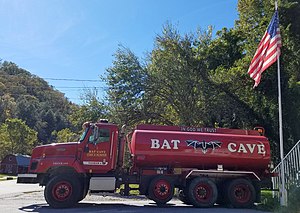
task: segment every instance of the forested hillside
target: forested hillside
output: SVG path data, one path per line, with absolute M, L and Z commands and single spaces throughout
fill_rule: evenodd
M 64 96 L 61 92 L 55 90 L 45 81 L 37 76 L 32 75 L 30 72 L 20 68 L 15 64 L 10 62 L 5 62 L 1 64 L 0 73 L 0 95 L 1 99 L 0 106 L 1 113 L 0 118 L 0 124 L 4 123 L 7 118 L 18 118 L 24 121 L 32 129 L 38 132 L 38 140 L 43 143 L 50 141 L 51 137 L 51 133 L 55 130 L 57 131 L 70 126 L 67 117 L 71 111 L 71 104 Z
M 61 92 L 55 90 L 44 80 L 19 67 L 15 64 L 11 62 L 2 62 L 0 66 L 0 126 L 1 130 L 0 135 L 0 157 L 2 157 L 6 154 L 11 153 L 15 153 L 30 154 L 32 149 L 35 145 L 48 143 L 56 141 L 57 134 L 56 133 L 63 129 L 72 127 L 68 119 L 72 109 L 77 107 L 67 100 Z
M 68 101 L 64 94 L 56 90 L 40 77 L 33 75 L 28 71 L 21 68 L 12 62 L 5 62 L 0 62 L 0 160 L 5 154 L 13 153 L 30 154 L 33 147 L 39 144 L 43 144 L 55 142 L 64 142 L 78 140 L 78 134 L 80 133 L 82 123 L 87 120 L 96 121 L 101 116 L 104 109 L 102 104 L 92 95 L 87 94 L 89 100 L 85 105 L 79 106 Z

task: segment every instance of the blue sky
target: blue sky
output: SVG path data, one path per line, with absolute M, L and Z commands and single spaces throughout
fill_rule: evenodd
M 211 24 L 217 31 L 224 27 L 230 28 L 234 26 L 234 21 L 238 18 L 237 7 L 237 0 L 105 0 L 0 0 L 0 59 L 11 61 L 35 75 L 44 78 L 58 90 L 64 93 L 69 100 L 81 104 L 80 96 L 85 92 L 83 88 L 98 87 L 98 95 L 100 99 L 104 97 L 105 83 L 99 82 L 56 80 L 50 79 L 67 79 L 100 80 L 99 76 L 103 75 L 106 69 L 112 65 L 113 55 L 120 44 L 132 50 L 138 57 L 142 58 L 148 52 L 152 50 L 155 36 L 161 33 L 162 27 L 166 22 L 170 22 L 176 26 L 181 34 L 195 32 L 198 27 L 205 29 Z

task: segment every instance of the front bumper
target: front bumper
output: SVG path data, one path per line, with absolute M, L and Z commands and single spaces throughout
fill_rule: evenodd
M 18 174 L 17 181 L 17 183 L 29 183 L 27 184 L 39 183 L 37 174 Z

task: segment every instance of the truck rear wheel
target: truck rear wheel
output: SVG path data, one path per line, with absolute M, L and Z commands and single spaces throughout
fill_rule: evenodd
M 214 205 L 217 199 L 218 195 L 218 193 L 216 185 L 213 181 L 207 178 L 201 178 L 199 177 L 192 180 L 188 188 L 188 197 L 190 202 L 196 207 L 210 207 Z
M 77 203 L 80 196 L 79 191 L 80 193 L 80 183 L 78 179 L 70 176 L 64 176 L 60 175 L 52 178 L 47 184 L 44 191 L 44 195 L 45 199 L 50 206 L 50 207 L 55 208 L 66 208 L 74 206 Z
M 227 196 L 229 201 L 233 207 L 238 208 L 249 208 L 253 206 L 254 205 L 255 197 L 255 189 L 251 182 L 245 179 L 235 179 L 230 182 L 227 188 Z
M 173 198 L 174 192 L 174 186 L 172 182 L 167 178 L 163 176 L 156 176 L 151 182 L 149 186 L 148 192 L 148 196 L 151 200 L 155 201 L 157 205 L 163 205 L 165 204 Z

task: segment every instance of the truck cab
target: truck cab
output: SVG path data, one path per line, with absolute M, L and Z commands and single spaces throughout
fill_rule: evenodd
M 121 141 L 118 135 L 119 134 L 117 125 L 109 123 L 105 120 L 97 123 L 86 122 L 82 125 L 84 130 L 78 142 L 58 143 L 39 146 L 34 149 L 32 153 L 28 174 L 19 174 L 17 183 L 38 183 L 42 186 L 46 186 L 45 191 L 45 199 L 51 205 L 58 208 L 71 206 L 84 198 L 89 190 L 96 191 L 114 192 L 116 184 L 117 154 L 123 154 L 124 152 L 118 150 Z
M 78 145 L 78 159 L 80 159 L 80 162 L 85 173 L 98 173 L 103 174 L 107 173 L 116 169 L 117 152 L 118 136 L 118 129 L 116 125 L 104 122 L 100 122 L 95 124 L 87 123 L 85 128 L 85 132 L 84 132 Z

